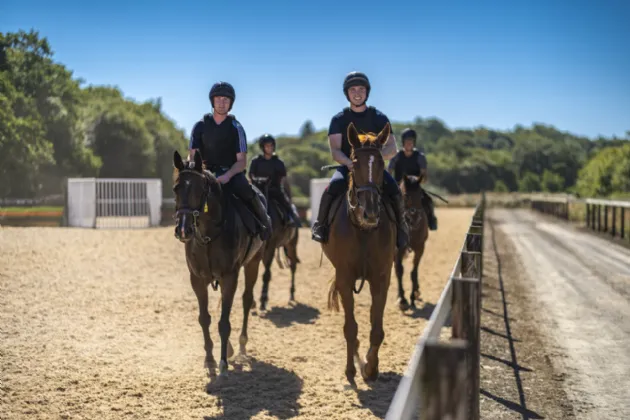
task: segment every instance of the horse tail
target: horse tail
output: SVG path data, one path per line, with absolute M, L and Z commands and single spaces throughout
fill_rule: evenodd
M 335 312 L 340 312 L 340 296 L 336 286 L 336 275 L 334 275 L 330 282 L 330 286 L 328 294 L 328 309 Z

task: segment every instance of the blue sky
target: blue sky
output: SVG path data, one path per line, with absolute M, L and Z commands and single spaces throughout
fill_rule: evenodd
M 406 1 L 211 1 L 113 0 L 105 2 L 3 0 L 0 4 L 0 31 L 35 28 L 52 43 L 56 58 L 89 83 L 118 85 L 126 96 L 141 100 L 162 96 L 164 111 L 189 135 L 191 127 L 210 108 L 207 96 L 211 84 L 222 79 L 234 84 L 238 96 L 233 112 L 244 126 L 250 141 L 263 133 L 296 133 L 303 122 L 310 118 L 318 129 L 327 127 L 331 117 L 346 105 L 341 86 L 344 75 L 351 70 L 365 71 L 374 85 L 369 101 L 395 121 L 412 121 L 416 116 L 441 118 L 451 128 L 480 126 L 507 130 L 516 124 L 547 123 L 564 130 L 593 137 L 599 135 L 623 135 L 630 127 L 630 0 L 593 0 Z

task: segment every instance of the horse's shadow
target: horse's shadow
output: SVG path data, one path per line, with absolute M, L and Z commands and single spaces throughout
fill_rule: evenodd
M 377 418 L 384 418 L 388 410 L 397 388 L 403 376 L 394 372 L 381 372 L 377 380 L 373 382 L 368 383 L 368 389 L 364 390 L 356 390 L 357 396 L 362 406 L 369 409 Z
M 251 358 L 248 363 L 252 371 L 245 371 L 239 368 L 230 371 L 228 379 L 219 390 L 212 391 L 212 395 L 218 398 L 218 405 L 223 407 L 223 414 L 202 417 L 205 420 L 209 420 L 222 418 L 243 419 L 249 419 L 264 411 L 270 416 L 282 419 L 292 418 L 298 415 L 300 406 L 297 402 L 302 392 L 303 382 L 294 372 Z
M 295 323 L 300 324 L 313 324 L 320 315 L 320 310 L 314 307 L 300 303 L 295 303 L 287 307 L 274 307 L 270 310 L 260 315 L 262 319 L 267 319 L 274 323 L 277 328 L 285 328 L 290 326 Z

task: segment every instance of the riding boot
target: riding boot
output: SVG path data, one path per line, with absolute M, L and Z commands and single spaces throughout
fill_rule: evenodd
M 289 215 L 293 223 L 293 226 L 299 228 L 302 224 L 299 215 L 297 214 L 297 210 L 294 204 L 290 204 L 290 206 Z
M 391 197 L 395 214 L 397 226 L 397 247 L 401 249 L 407 246 L 409 241 L 409 233 L 408 226 L 404 217 L 404 203 L 402 194 L 399 193 L 392 197 Z
M 331 194 L 326 190 L 322 195 L 319 207 L 317 220 L 314 224 L 312 228 L 312 239 L 318 242 L 325 244 L 328 240 L 328 228 L 326 221 L 331 206 L 335 196 Z
M 251 201 L 249 203 L 254 213 L 258 219 L 263 225 L 259 233 L 260 239 L 264 241 L 268 240 L 271 236 L 272 230 L 271 220 L 268 214 L 259 197 L 255 194 Z
M 438 229 L 437 228 L 437 219 L 435 215 L 434 206 L 433 200 L 427 195 L 426 197 L 425 204 L 425 208 L 427 209 L 428 221 L 429 229 L 433 231 Z

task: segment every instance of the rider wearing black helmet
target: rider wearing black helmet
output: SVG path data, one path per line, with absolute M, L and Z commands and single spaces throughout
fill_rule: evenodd
M 331 152 L 333 159 L 344 166 L 336 171 L 332 178 L 329 186 L 322 196 L 319 209 L 317 221 L 314 225 L 312 239 L 324 244 L 328 239 L 328 227 L 326 223 L 327 215 L 333 200 L 339 194 L 343 193 L 347 188 L 349 170 L 354 166 L 349 156 L 351 152 L 351 147 L 347 137 L 347 129 L 351 121 L 360 133 L 380 133 L 389 121 L 386 115 L 371 106 L 365 105 L 371 90 L 369 79 L 363 72 L 351 72 L 345 78 L 343 85 L 344 94 L 350 103 L 343 111 L 335 115 L 331 120 L 328 133 Z M 408 241 L 408 228 L 403 216 L 403 204 L 401 192 L 397 184 L 391 175 L 385 170 L 384 177 L 384 191 L 392 200 L 397 221 L 397 247 L 405 247 Z M 384 160 L 391 159 L 397 152 L 395 137 L 392 133 L 382 150 Z
M 205 115 L 192 129 L 189 147 L 189 161 L 193 157 L 196 150 L 200 151 L 205 167 L 217 175 L 217 180 L 222 184 L 226 184 L 243 202 L 247 203 L 259 220 L 263 225 L 259 233 L 262 240 L 267 240 L 271 233 L 271 223 L 265 208 L 261 200 L 247 180 L 244 173 L 247 162 L 247 141 L 245 132 L 239 121 L 229 113 L 235 101 L 235 91 L 231 84 L 224 82 L 218 82 L 213 85 L 208 96 L 214 112 Z
M 251 182 L 256 184 L 255 178 L 259 177 L 268 178 L 270 181 L 268 191 L 269 198 L 274 199 L 284 208 L 285 214 L 287 214 L 295 227 L 300 227 L 301 223 L 299 217 L 294 210 L 290 200 L 290 187 L 287 181 L 287 172 L 284 162 L 275 154 L 276 142 L 275 138 L 269 134 L 264 134 L 257 141 L 262 153 L 256 157 L 251 161 L 248 173 Z
M 406 128 L 401 132 L 402 143 L 403 147 L 390 162 L 388 168 L 389 172 L 393 174 L 395 180 L 398 184 L 402 180 L 404 175 L 421 176 L 423 184 L 427 181 L 427 160 L 425 154 L 416 148 L 417 135 L 416 131 L 410 128 Z M 423 204 L 428 216 L 428 225 L 431 230 L 437 230 L 437 220 L 435 216 L 433 199 L 425 192 L 423 192 Z

